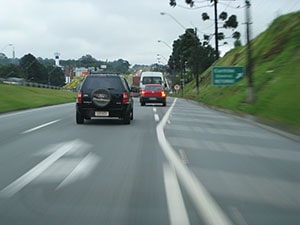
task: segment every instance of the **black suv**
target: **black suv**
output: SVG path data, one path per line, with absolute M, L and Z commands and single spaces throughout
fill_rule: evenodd
M 76 105 L 76 120 L 77 124 L 84 124 L 84 119 L 89 120 L 93 117 L 115 117 L 119 118 L 123 120 L 125 124 L 130 124 L 130 122 L 133 118 L 133 98 L 132 100 L 130 89 L 126 80 L 122 77 L 118 75 L 114 74 L 91 74 L 86 77 L 82 83 L 78 95 Z

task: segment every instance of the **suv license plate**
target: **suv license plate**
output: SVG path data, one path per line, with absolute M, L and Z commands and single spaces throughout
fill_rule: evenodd
M 149 100 L 156 100 L 158 99 L 154 97 L 150 97 Z
M 95 114 L 95 116 L 105 117 L 109 116 L 109 112 L 107 111 L 96 111 Z

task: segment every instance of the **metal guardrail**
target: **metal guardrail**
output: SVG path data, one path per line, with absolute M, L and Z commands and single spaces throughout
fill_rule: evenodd
M 24 80 L 8 79 L 1 79 L 0 77 L 0 84 L 16 85 L 23 86 L 33 87 L 42 88 L 50 89 L 61 90 L 65 88 L 57 86 L 56 86 L 45 84 L 36 83 L 32 82 L 22 81 Z
M 55 86 L 51 85 L 43 84 L 28 82 L 25 82 L 21 85 L 25 86 L 34 87 L 42 88 L 53 89 L 59 90 L 64 88 L 63 87 Z

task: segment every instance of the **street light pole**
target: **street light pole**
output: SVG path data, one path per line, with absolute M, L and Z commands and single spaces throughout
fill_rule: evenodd
M 12 65 L 14 63 L 15 55 L 15 48 L 13 44 L 7 44 L 1 49 L 0 53 L 1 53 L 9 46 L 13 47 L 12 48 Z
M 167 58 L 160 54 L 157 54 L 157 57 L 161 57 L 166 61 L 168 61 Z
M 166 43 L 166 42 L 162 40 L 158 40 L 159 43 L 163 43 L 164 44 L 169 48 L 172 50 L 171 46 Z
M 171 18 L 179 25 L 184 29 L 186 33 L 190 34 L 195 40 L 195 52 L 197 52 L 198 46 L 198 42 L 197 29 L 195 28 L 194 32 L 190 32 L 190 30 L 189 30 L 178 21 L 175 17 L 168 13 L 162 12 L 159 14 L 163 15 L 167 15 Z M 199 75 L 197 71 L 199 70 L 198 65 L 199 64 L 196 64 L 194 70 L 194 76 L 196 80 L 196 84 L 197 94 L 199 94 Z M 216 6 L 217 0 L 215 0 L 215 13 L 217 13 L 216 8 Z M 216 38 L 216 47 L 218 44 L 217 45 L 218 41 L 216 36 Z M 198 63 L 195 58 L 194 60 L 196 61 L 193 63 Z M 218 48 L 217 50 L 217 58 L 218 56 Z M 194 57 L 196 58 L 196 54 Z M 181 80 L 183 80 L 182 78 Z M 185 71 L 185 68 L 184 69 Z
M 175 82 L 176 77 L 175 66 L 175 61 L 176 60 L 172 59 L 173 67 L 172 69 L 169 65 L 171 73 L 172 84 L 176 83 Z M 173 51 L 172 47 L 164 41 L 162 40 L 158 40 L 159 43 L 163 43 L 164 44 L 170 49 L 172 50 L 170 51 Z M 168 65 L 169 63 L 169 62 L 166 58 L 162 56 L 167 62 Z
M 162 15 L 166 15 L 173 19 L 177 24 L 181 27 L 188 33 L 192 36 L 193 36 L 197 39 L 198 38 L 196 34 L 192 33 L 182 24 L 173 16 L 171 14 L 164 12 L 159 13 Z
M 168 13 L 164 12 L 160 12 L 161 15 L 167 15 L 172 18 L 175 22 L 185 30 L 186 30 L 185 26 L 180 23 L 175 17 Z
M 15 54 L 15 49 L 13 44 L 10 44 L 8 45 L 12 47 L 12 64 L 14 64 Z

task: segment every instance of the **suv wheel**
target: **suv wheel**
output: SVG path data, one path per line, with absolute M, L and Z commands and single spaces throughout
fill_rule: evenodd
M 84 122 L 84 118 L 77 110 L 76 113 L 76 123 L 79 124 L 83 124 Z
M 129 113 L 125 113 L 123 120 L 124 124 L 130 124 L 131 120 L 131 111 L 127 112 Z
M 92 98 L 93 103 L 97 106 L 100 107 L 104 107 L 108 105 L 111 100 L 111 95 L 109 91 L 110 90 L 102 89 L 98 89 L 94 90 L 91 96 Z
M 130 120 L 133 120 L 133 110 L 131 110 L 131 113 Z

